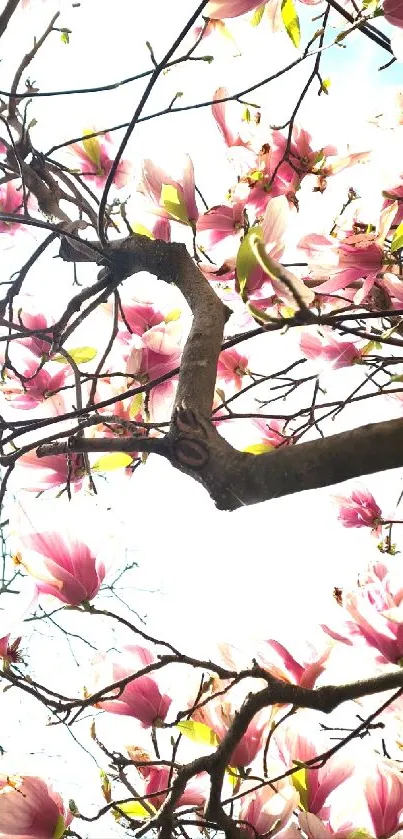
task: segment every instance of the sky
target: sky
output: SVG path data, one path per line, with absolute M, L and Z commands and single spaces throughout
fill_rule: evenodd
M 360 568 L 378 553 L 370 533 L 343 530 L 337 522 L 332 496 L 340 487 L 301 493 L 228 513 L 218 511 L 201 486 L 155 457 L 150 457 L 145 468 L 138 469 L 129 483 L 117 475 L 101 490 L 100 506 L 113 506 L 118 522 L 119 555 L 138 562 L 138 568 L 125 578 L 120 595 L 145 620 L 149 631 L 166 638 L 188 654 L 213 655 L 217 638 L 243 646 L 246 638 L 265 637 L 292 643 L 302 632 L 314 634 L 316 624 L 326 619 L 333 608 L 332 586 L 353 584 Z M 150 65 L 146 39 L 160 57 L 196 5 L 188 0 L 176 0 L 174 5 L 161 0 L 145 5 L 128 0 L 100 3 L 82 0 L 79 9 L 62 0 L 60 24 L 73 30 L 67 46 L 56 36 L 39 54 L 28 74 L 43 90 L 99 85 L 132 75 Z M 310 128 L 327 142 L 349 141 L 354 150 L 357 127 L 394 86 L 402 83 L 402 64 L 378 74 L 379 53 L 369 41 L 356 34 L 351 38 L 352 48 L 329 51 L 324 58 L 324 73 L 332 82 L 328 99 L 311 95 L 304 109 Z M 0 696 L 0 713 L 16 721 L 1 743 L 8 750 L 0 765 L 23 765 L 56 779 L 62 775 L 63 785 L 84 809 L 83 791 L 95 759 L 77 747 L 72 737 L 88 738 L 89 718 L 74 729 L 43 727 L 44 710 L 31 700 L 16 712 L 16 694 L 11 691 Z M 209 100 L 219 84 L 234 90 L 250 85 L 297 55 L 285 34 L 272 40 L 263 26 L 246 37 L 244 54 L 229 61 L 221 59 L 164 74 L 147 108 L 147 114 L 164 106 L 179 91 L 184 92 L 180 102 Z M 145 156 L 169 159 L 176 153 L 189 150 L 209 205 L 221 200 L 231 178 L 213 121 L 207 119 L 205 111 L 177 114 L 138 126 L 127 153 L 135 163 Z M 31 110 L 38 122 L 32 131 L 37 148 L 45 148 L 81 134 L 84 127 L 104 128 L 129 120 L 144 83 L 133 83 L 109 93 L 36 100 Z M 27 633 L 29 660 L 45 680 L 51 666 L 53 679 L 65 646 L 62 677 L 69 679 L 71 689 L 80 689 L 86 665 L 79 671 L 69 651 L 89 661 L 93 651 L 84 640 L 54 635 L 55 627 L 30 624 Z M 31 7 L 17 15 L 2 43 L 1 88 L 8 89 L 19 54 L 31 47 L 32 32 L 41 33 L 54 3 L 32 0 Z M 272 109 L 273 124 L 286 120 L 309 71 L 303 66 L 280 82 L 252 96 Z M 80 615 L 62 613 L 60 624 L 105 647 L 122 641 L 122 636 L 105 623 L 90 629 Z M 392 510 L 401 489 L 402 472 L 398 470 L 359 482 L 372 490 L 383 509 Z M 59 306 L 64 267 L 58 262 L 32 272 L 32 287 L 40 281 Z M 119 747 L 130 741 L 132 721 L 113 718 L 113 724 L 99 720 L 104 735 Z M 371 401 L 371 420 L 400 415 L 398 406 Z M 355 372 L 341 370 L 326 382 L 335 394 Z M 362 421 L 351 410 L 337 427 L 341 430 Z M 33 248 L 29 233 L 21 241 L 20 259 Z M 80 825 L 76 828 L 89 837 L 99 837 L 99 825 L 89 826 L 87 835 Z M 5 268 L 14 264 L 12 250 L 3 252 Z M 233 32 L 241 38 L 241 23 L 233 21 Z M 313 10 L 301 9 L 302 18 L 309 18 Z M 118 42 L 111 39 L 110 32 L 119 32 Z M 356 83 L 371 76 L 371 85 Z M 365 190 L 365 174 L 360 173 L 361 185 Z M 108 820 L 108 837 L 115 835 Z M 273 358 L 277 349 L 273 336 Z

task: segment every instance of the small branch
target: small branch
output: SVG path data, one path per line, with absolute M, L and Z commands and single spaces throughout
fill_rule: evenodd
M 15 118 L 18 101 L 15 97 L 15 94 L 22 75 L 24 71 L 29 65 L 53 29 L 55 22 L 60 15 L 58 11 L 52 18 L 48 26 L 42 36 L 37 40 L 35 40 L 32 50 L 25 55 L 22 60 L 14 77 L 11 89 L 11 94 L 9 102 L 9 117 L 11 120 Z

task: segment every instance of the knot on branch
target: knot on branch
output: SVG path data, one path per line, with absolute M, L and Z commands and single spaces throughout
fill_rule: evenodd
M 171 433 L 173 437 L 173 442 L 172 446 L 174 458 L 180 466 L 186 466 L 193 469 L 202 469 L 207 463 L 209 459 L 209 451 L 207 443 L 207 434 L 203 422 L 193 410 L 189 408 L 188 409 L 184 402 L 177 406 L 174 412 Z
M 209 454 L 207 445 L 202 441 L 192 439 L 181 434 L 174 442 L 173 447 L 173 452 L 174 458 L 179 465 L 198 470 L 202 469 L 207 463 L 209 459 Z

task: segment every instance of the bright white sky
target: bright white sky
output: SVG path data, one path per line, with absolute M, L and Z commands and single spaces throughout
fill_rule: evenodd
M 376 547 L 368 533 L 343 530 L 337 523 L 329 489 L 301 494 L 228 513 L 218 512 L 202 487 L 151 456 L 145 468 L 137 471 L 129 484 L 116 475 L 110 492 L 105 488 L 105 503 L 113 503 L 122 525 L 121 540 L 140 568 L 122 580 L 134 588 L 121 592 L 126 602 L 146 618 L 149 631 L 166 638 L 186 652 L 207 655 L 216 638 L 242 643 L 245 636 L 275 637 L 286 643 L 327 615 L 332 606 L 332 586 L 353 582 L 360 567 L 375 555 Z M 79 9 L 62 0 L 59 25 L 72 29 L 70 46 L 63 45 L 55 34 L 39 54 L 28 74 L 44 90 L 98 85 L 120 79 L 150 67 L 145 41 L 150 40 L 157 58 L 162 55 L 197 4 L 192 0 L 157 0 L 145 5 L 128 0 L 100 3 L 83 0 Z M 402 65 L 378 75 L 373 70 L 388 57 L 377 52 L 366 39 L 353 35 L 356 49 L 332 51 L 325 55 L 323 76 L 332 78 L 331 94 L 326 101 L 313 94 L 309 101 L 309 130 L 315 129 L 322 143 L 333 143 L 346 137 L 355 151 L 358 126 L 368 108 L 372 114 L 382 85 L 401 83 Z M 59 782 L 60 792 L 72 795 L 87 813 L 91 805 L 83 791 L 93 770 L 93 759 L 77 748 L 68 729 L 42 728 L 43 712 L 38 703 L 21 704 L 19 727 L 10 726 L 16 715 L 16 694 L 12 691 L 0 696 L 0 714 L 10 722 L 8 735 L 0 742 L 7 750 L 2 771 L 38 771 Z M 220 84 L 239 90 L 297 56 L 285 35 L 271 39 L 263 26 L 246 39 L 242 23 L 235 21 L 232 29 L 246 49 L 241 57 L 175 70 L 163 76 L 146 111 L 164 107 L 179 89 L 185 102 L 209 99 Z M 135 163 L 146 155 L 164 161 L 172 151 L 189 151 L 195 163 L 197 179 L 210 205 L 222 201 L 231 179 L 216 129 L 206 110 L 147 123 L 135 132 L 128 155 Z M 107 94 L 36 100 L 29 112 L 39 121 L 32 134 L 37 147 L 44 150 L 91 127 L 102 128 L 129 120 L 143 86 L 140 82 Z M 72 690 L 79 690 L 83 680 L 69 654 L 70 641 L 77 654 L 91 657 L 92 651 L 79 641 L 65 639 L 51 628 L 37 627 L 31 638 L 32 623 L 25 644 L 39 679 L 49 677 L 49 668 L 63 671 L 63 687 L 69 670 Z M 55 3 L 32 0 L 32 8 L 16 15 L 2 43 L 1 87 L 7 89 L 20 56 L 48 22 Z M 309 70 L 304 66 L 266 90 L 274 124 L 287 119 Z M 385 511 L 392 510 L 401 488 L 401 471 L 363 480 Z M 112 747 L 123 747 L 137 732 L 130 720 L 102 717 L 100 728 Z M 83 627 L 86 617 L 63 613 L 60 623 L 90 640 L 95 628 Z M 41 279 L 47 294 L 56 294 L 60 262 L 50 264 Z M 370 404 L 371 421 L 398 414 L 398 407 L 376 400 Z M 95 634 L 99 645 L 132 640 L 97 624 Z M 351 372 L 339 371 L 325 384 L 338 390 Z M 352 90 L 351 80 L 371 77 L 372 83 L 358 93 Z M 88 835 L 78 822 L 76 830 L 89 837 L 99 837 L 100 825 L 88 826 Z M 350 412 L 337 430 L 359 423 L 360 418 Z M 21 244 L 20 261 L 33 245 L 28 234 Z M 72 734 L 87 737 L 90 718 Z M 258 91 L 249 101 L 263 102 L 265 93 Z M 302 9 L 307 21 L 316 9 Z M 109 819 L 105 828 L 112 838 L 114 829 Z M 274 342 L 266 351 L 278 357 Z M 6 252 L 5 261 L 14 259 L 13 251 Z M 205 54 L 216 50 L 209 41 Z M 310 231 L 309 218 L 301 221 Z

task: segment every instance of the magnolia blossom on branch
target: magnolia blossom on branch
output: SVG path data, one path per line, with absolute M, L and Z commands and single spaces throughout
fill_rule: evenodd
M 20 839 L 61 839 L 73 819 L 73 815 L 63 803 L 61 796 L 57 793 L 40 778 L 33 776 L 7 776 L 3 775 L 0 779 L 0 835 Z

